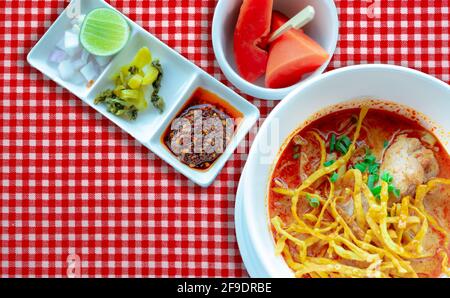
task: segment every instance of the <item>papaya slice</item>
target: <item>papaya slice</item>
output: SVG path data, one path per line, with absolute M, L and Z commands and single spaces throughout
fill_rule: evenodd
M 329 54 L 315 41 L 308 36 L 301 30 L 291 29 L 270 44 L 269 54 L 265 81 L 266 87 L 273 88 L 283 88 L 291 86 L 297 83 L 302 79 L 304 75 L 314 71 L 325 63 L 329 59 Z M 289 20 L 285 15 L 275 11 L 272 16 L 272 33 L 280 27 Z
M 273 6 L 273 0 L 244 0 L 241 7 L 234 35 L 234 51 L 235 59 L 238 71 L 244 79 L 252 83 L 262 76 L 266 71 L 268 56 L 268 51 L 261 47 L 270 32 Z

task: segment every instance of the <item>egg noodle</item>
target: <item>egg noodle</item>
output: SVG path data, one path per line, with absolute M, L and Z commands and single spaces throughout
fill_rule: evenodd
M 278 216 L 271 218 L 276 240 L 276 254 L 283 254 L 288 265 L 295 273 L 296 277 L 389 277 L 419 277 L 409 262 L 412 260 L 434 256 L 426 253 L 422 243 L 430 227 L 444 236 L 444 246 L 438 252 L 442 259 L 442 272 L 449 275 L 447 248 L 449 243 L 448 234 L 425 209 L 423 201 L 428 192 L 441 184 L 450 185 L 450 179 L 432 179 L 427 184 L 418 186 L 415 197 L 405 196 L 399 202 L 388 205 L 389 196 L 388 183 L 381 181 L 381 192 L 379 198 L 374 197 L 367 184 L 367 177 L 357 169 L 350 169 L 344 174 L 344 179 L 353 181 L 353 189 L 349 190 L 353 201 L 354 209 L 353 216 L 361 235 L 356 234 L 349 221 L 338 209 L 337 202 L 345 198 L 336 189 L 337 185 L 328 178 L 329 190 L 328 198 L 309 191 L 314 183 L 341 168 L 346 166 L 355 151 L 357 141 L 359 137 L 363 121 L 369 109 L 365 106 L 361 110 L 352 143 L 347 153 L 330 166 L 321 166 L 295 189 L 273 188 L 274 192 L 290 197 L 291 201 L 290 211 L 293 219 L 293 223 L 287 224 Z M 319 208 L 300 216 L 297 210 L 299 199 L 314 198 L 320 202 Z M 308 254 L 308 248 L 316 244 L 320 244 L 327 249 L 318 254 Z M 326 154 L 324 142 L 318 134 L 313 133 L 321 147 L 321 160 L 324 161 Z M 289 241 L 297 248 L 298 256 L 294 259 L 288 245 Z M 325 212 L 329 213 L 333 220 L 324 221 Z M 364 209 L 362 201 L 363 195 L 369 205 Z

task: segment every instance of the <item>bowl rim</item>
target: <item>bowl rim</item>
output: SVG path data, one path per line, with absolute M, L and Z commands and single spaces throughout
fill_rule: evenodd
M 276 106 L 259 129 L 260 132 L 268 129 L 272 119 L 278 116 L 278 111 L 284 108 L 285 105 L 289 104 L 292 99 L 296 97 L 306 89 L 324 79 L 336 76 L 342 73 L 360 71 L 377 71 L 398 72 L 411 75 L 428 81 L 436 87 L 442 88 L 450 93 L 450 86 L 444 82 L 430 75 L 417 70 L 401 66 L 382 64 L 365 64 L 350 66 L 334 70 L 310 80 L 303 86 L 297 88 L 286 97 L 285 100 Z M 245 222 L 241 224 L 236 223 L 236 228 L 243 225 L 249 238 L 247 241 L 253 246 L 251 247 L 253 255 L 252 262 L 257 262 L 261 271 L 259 272 L 267 272 L 269 277 L 274 272 L 274 268 L 268 266 L 267 258 L 261 248 L 254 244 L 258 243 L 257 238 L 260 235 L 254 231 L 254 226 L 248 224 L 252 221 L 252 215 L 245 212 L 245 202 L 244 197 L 246 197 L 248 187 L 244 187 L 250 183 L 245 183 L 242 192 L 244 195 L 240 197 L 236 197 L 236 205 L 238 205 L 238 200 L 243 200 L 240 212 L 244 213 L 238 217 L 243 218 Z M 246 164 L 243 173 L 248 173 L 251 166 L 251 156 L 257 154 L 257 147 L 263 134 L 258 133 L 254 140 L 248 156 Z M 265 197 L 264 203 L 267 207 L 267 201 Z M 271 226 L 267 219 L 267 227 Z M 246 179 L 243 174 L 240 179 Z M 254 213 L 253 217 L 257 216 Z M 265 184 L 264 189 L 267 188 Z M 273 257 L 276 258 L 275 254 Z
M 294 85 L 289 87 L 277 89 L 262 87 L 249 82 L 242 78 L 233 68 L 225 57 L 224 46 L 221 39 L 219 38 L 220 32 L 219 20 L 224 19 L 224 15 L 219 12 L 223 11 L 223 6 L 231 0 L 219 0 L 216 6 L 213 18 L 212 29 L 212 40 L 214 53 L 219 66 L 227 79 L 237 88 L 242 92 L 251 96 L 262 99 L 280 101 L 291 92 L 305 83 L 325 72 L 331 61 L 336 51 L 339 35 L 340 26 L 337 8 L 333 0 L 322 0 L 332 15 L 331 23 L 334 24 L 335 29 L 332 34 L 331 46 L 328 52 L 330 56 L 324 64 L 306 78 Z

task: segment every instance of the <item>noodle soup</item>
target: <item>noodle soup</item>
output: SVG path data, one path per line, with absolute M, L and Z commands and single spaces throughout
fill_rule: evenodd
M 293 134 L 282 150 L 271 175 L 269 191 L 269 211 L 273 235 L 276 242 L 276 253 L 282 255 L 297 277 L 437 277 L 448 272 L 448 244 L 450 196 L 450 157 L 435 135 L 416 121 L 392 111 L 381 109 L 351 108 L 333 112 L 317 119 Z

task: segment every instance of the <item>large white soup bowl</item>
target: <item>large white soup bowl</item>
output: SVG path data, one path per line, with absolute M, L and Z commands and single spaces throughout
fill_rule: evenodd
M 417 71 L 397 66 L 383 65 L 361 65 L 344 68 L 330 72 L 307 82 L 302 86 L 291 93 L 274 109 L 262 126 L 251 148 L 240 186 L 240 193 L 237 197 L 236 224 L 239 245 L 246 265 L 253 268 L 248 272 L 255 277 L 293 277 L 294 275 L 281 256 L 275 256 L 275 244 L 270 229 L 267 202 L 268 184 L 274 162 L 282 145 L 296 129 L 300 127 L 313 115 L 331 106 L 338 105 L 351 101 L 355 103 L 369 98 L 393 102 L 413 109 L 419 112 L 419 117 L 425 126 L 437 128 L 433 131 L 449 152 L 450 128 L 450 89 L 449 85 L 433 77 Z

